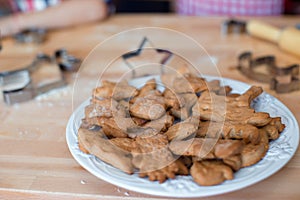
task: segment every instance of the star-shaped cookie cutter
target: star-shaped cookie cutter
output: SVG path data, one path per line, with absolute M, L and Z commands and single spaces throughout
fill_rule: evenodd
M 154 46 L 147 37 L 144 37 L 138 48 L 136 50 L 126 53 L 122 55 L 122 58 L 125 64 L 131 69 L 132 77 L 135 78 L 136 76 L 136 70 L 135 66 L 131 64 L 128 60 L 132 58 L 140 56 L 144 50 L 148 48 L 145 48 L 145 47 L 148 42 L 151 46 L 151 49 L 153 49 L 159 54 L 163 54 L 164 56 L 159 62 L 159 63 L 161 67 L 160 73 L 163 74 L 165 70 L 164 69 L 166 63 L 170 60 L 174 53 L 169 50 L 160 48 L 155 48 Z

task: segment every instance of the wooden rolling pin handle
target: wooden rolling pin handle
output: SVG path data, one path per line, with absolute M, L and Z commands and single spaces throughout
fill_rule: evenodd
M 251 20 L 247 22 L 247 24 L 246 28 L 248 33 L 253 36 L 270 41 L 276 43 L 277 43 L 279 39 L 281 34 L 281 30 L 268 24 L 259 21 L 253 20 Z
M 279 29 L 270 25 L 259 21 L 252 20 L 247 23 L 247 30 L 250 35 L 263 39 L 276 43 L 281 49 L 285 51 L 293 54 L 300 57 L 300 31 L 293 27 L 289 27 L 282 30 Z
M 281 34 L 278 43 L 279 47 L 283 50 L 293 54 L 299 57 L 300 57 L 300 31 L 293 27 L 289 27 L 289 28 L 284 29 Z

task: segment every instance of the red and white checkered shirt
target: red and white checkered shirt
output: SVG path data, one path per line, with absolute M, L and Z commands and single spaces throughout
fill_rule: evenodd
M 22 12 L 39 11 L 44 9 L 50 6 L 52 6 L 57 4 L 62 0 L 15 0 L 20 11 Z
M 1 10 L 2 14 L 6 14 L 19 12 L 23 12 L 40 11 L 50 6 L 53 6 L 60 3 L 63 0 L 0 0 L 0 12 Z
M 249 16 L 260 16 L 275 15 L 279 15 L 283 12 L 283 8 L 284 0 L 177 0 L 176 5 L 178 13 L 184 15 L 198 15 L 202 16 L 207 15 L 217 15 L 242 16 L 240 15 Z

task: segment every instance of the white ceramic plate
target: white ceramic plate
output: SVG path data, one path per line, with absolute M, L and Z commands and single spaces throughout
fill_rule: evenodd
M 278 139 L 270 143 L 270 147 L 265 157 L 258 163 L 252 166 L 241 169 L 236 173 L 234 179 L 215 186 L 199 186 L 193 181 L 191 176 L 178 176 L 173 180 L 169 180 L 162 184 L 150 181 L 146 178 L 139 178 L 137 174 L 129 175 L 121 171 L 102 161 L 94 156 L 85 154 L 80 151 L 78 147 L 77 135 L 77 131 L 84 116 L 84 107 L 90 104 L 88 100 L 81 104 L 72 115 L 69 120 L 66 130 L 66 137 L 69 148 L 73 156 L 78 162 L 78 163 L 95 176 L 115 185 L 134 191 L 154 195 L 174 197 L 199 197 L 215 195 L 237 190 L 256 183 L 272 175 L 284 166 L 293 156 L 297 148 L 299 141 L 299 131 L 297 121 L 293 115 L 285 105 L 275 98 L 267 93 L 264 93 L 254 100 L 253 105 L 256 111 L 264 111 L 269 113 L 273 117 L 280 116 L 286 127 Z M 225 78 L 221 80 L 224 85 L 229 85 L 234 89 L 233 92 L 242 93 L 250 87 L 248 84 Z M 138 87 L 151 77 L 135 79 L 131 84 Z M 204 76 L 208 80 L 221 79 L 216 77 Z

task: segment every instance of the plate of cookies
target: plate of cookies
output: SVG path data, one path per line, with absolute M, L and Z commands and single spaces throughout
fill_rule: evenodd
M 274 97 L 264 92 L 261 87 L 249 85 L 235 80 L 210 76 L 199 77 L 189 73 L 179 75 L 169 74 L 158 76 L 148 76 L 116 82 L 105 80 L 91 92 L 91 98 L 83 102 L 74 112 L 69 120 L 66 131 L 66 137 L 69 148 L 73 156 L 81 166 L 97 177 L 115 185 L 134 191 L 153 195 L 173 197 L 199 197 L 210 196 L 234 191 L 254 184 L 272 175 L 282 168 L 293 156 L 298 146 L 299 138 L 299 131 L 296 119 L 286 106 Z

